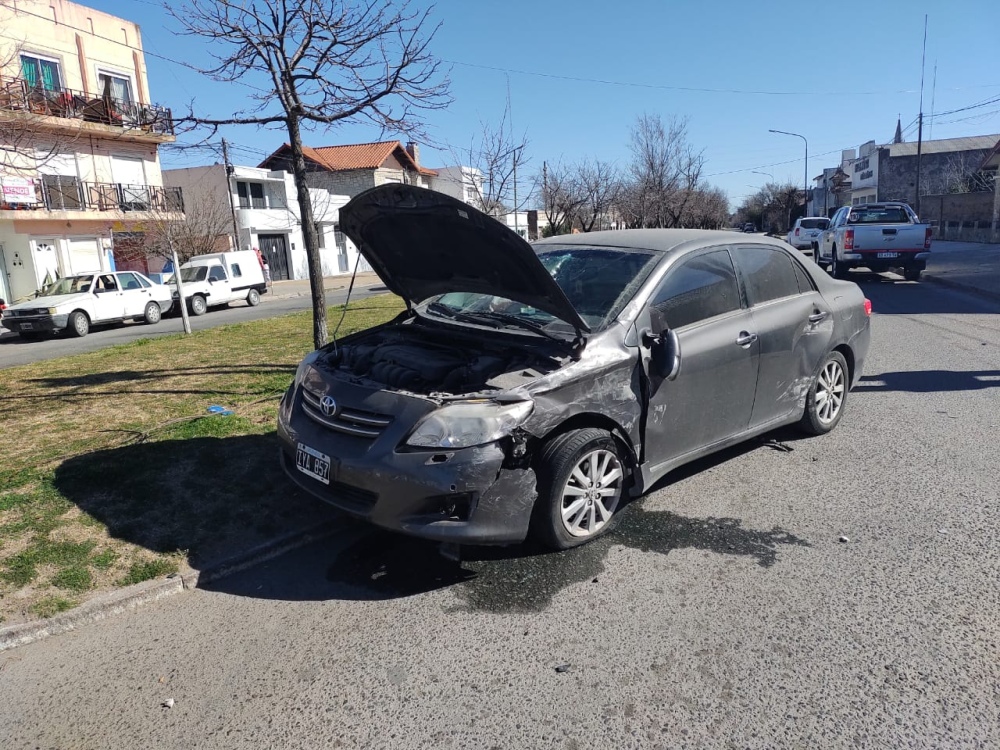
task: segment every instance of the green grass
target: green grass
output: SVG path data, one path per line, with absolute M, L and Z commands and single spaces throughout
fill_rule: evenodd
M 54 588 L 77 596 L 162 576 L 186 566 L 197 567 L 309 522 L 322 510 L 288 483 L 276 461 L 277 443 L 274 431 L 278 400 L 292 379 L 297 364 L 311 348 L 311 317 L 306 313 L 154 339 L 142 339 L 118 347 L 6 370 L 0 384 L 0 431 L 18 438 L 5 443 L 4 467 L 0 472 L 0 616 L 11 622 L 54 613 L 78 603 L 78 599 L 51 595 Z M 341 335 L 382 323 L 403 309 L 398 298 L 387 296 L 356 303 L 348 312 Z M 206 409 L 215 403 L 236 412 L 230 416 L 210 415 Z

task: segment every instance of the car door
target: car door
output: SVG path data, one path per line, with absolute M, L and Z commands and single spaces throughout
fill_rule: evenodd
M 749 244 L 736 246 L 733 255 L 743 283 L 759 344 L 759 363 L 756 389 L 750 427 L 755 428 L 786 419 L 800 408 L 820 360 L 827 351 L 833 332 L 832 311 L 825 299 L 815 289 L 811 279 L 799 261 L 781 247 Z
M 112 320 L 117 320 L 123 317 L 124 310 L 121 291 L 115 274 L 111 273 L 98 275 L 94 287 L 94 313 L 93 320 L 97 321 Z
M 658 333 L 669 328 L 677 334 L 680 347 L 680 370 L 675 380 L 665 380 L 650 369 L 648 337 L 643 349 L 643 358 L 648 380 L 645 427 L 644 431 L 645 457 L 651 473 L 685 455 L 722 441 L 745 430 L 750 420 L 757 375 L 757 345 L 750 313 L 744 306 L 735 269 L 727 247 L 717 247 L 695 253 L 670 270 L 651 298 L 637 325 Z
M 232 297 L 231 285 L 226 271 L 224 267 L 220 265 L 212 265 L 209 270 L 208 279 L 210 286 L 210 304 L 221 304 L 231 301 Z
M 820 237 L 819 247 L 820 249 L 819 256 L 825 260 L 832 257 L 831 249 L 834 242 L 836 229 L 842 222 L 843 218 L 850 209 L 847 207 L 842 207 L 836 212 L 831 220 L 828 228 L 824 231 Z
M 121 292 L 124 317 L 141 316 L 144 312 L 145 306 L 150 299 L 149 291 L 144 289 L 137 276 L 130 272 L 120 272 L 116 274 Z

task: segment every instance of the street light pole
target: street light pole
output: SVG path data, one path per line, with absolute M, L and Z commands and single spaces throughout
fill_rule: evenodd
M 773 174 L 769 173 L 766 173 L 758 171 L 753 171 L 750 173 L 769 177 L 771 181 L 771 184 L 775 182 Z
M 769 132 L 798 137 L 804 141 L 805 145 L 805 159 L 804 182 L 804 216 L 807 211 L 808 183 L 809 183 L 808 174 L 808 142 L 804 135 L 773 129 L 769 129 Z

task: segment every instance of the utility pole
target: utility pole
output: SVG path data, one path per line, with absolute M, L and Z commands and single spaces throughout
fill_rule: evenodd
M 233 187 L 231 181 L 234 170 L 229 160 L 228 143 L 224 137 L 222 140 L 222 149 L 226 175 L 226 187 L 231 211 L 231 215 L 234 234 L 233 239 L 233 250 L 239 250 L 239 234 L 232 191 Z
M 517 148 L 512 149 L 513 157 L 513 192 L 514 230 L 519 236 L 518 200 L 517 199 L 517 167 L 518 157 Z M 508 121 L 512 145 L 514 141 L 513 123 L 510 92 L 510 82 L 509 75 L 507 75 L 507 101 Z
M 916 193 L 914 210 L 918 217 L 920 216 L 921 192 L 921 172 L 922 138 L 923 114 L 922 110 L 923 104 L 924 77 L 927 33 L 927 21 L 928 17 L 925 13 L 922 61 L 920 96 L 920 102 L 918 118 L 918 137 L 916 171 L 916 181 L 915 179 Z

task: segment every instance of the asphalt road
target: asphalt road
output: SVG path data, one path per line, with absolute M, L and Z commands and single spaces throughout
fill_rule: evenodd
M 27 341 L 5 328 L 0 328 L 0 369 L 80 353 L 93 351 L 143 338 L 153 338 L 183 332 L 183 322 L 179 315 L 170 315 L 154 326 L 134 322 L 96 327 L 85 338 L 75 338 L 65 334 L 37 341 Z M 250 307 L 242 302 L 233 303 L 232 307 L 211 308 L 204 316 L 190 318 L 193 331 L 246 321 L 274 317 L 311 308 L 310 296 L 268 298 L 265 294 L 257 307 Z M 383 286 L 356 288 L 352 293 L 352 299 L 361 299 L 384 290 Z M 341 305 L 346 298 L 346 290 L 327 292 L 328 305 Z
M 569 553 L 540 555 L 525 549 L 473 552 L 460 567 L 442 561 L 431 547 L 345 523 L 341 534 L 224 581 L 0 656 L 0 746 L 7 748 L 244 748 L 277 747 L 426 748 L 1000 748 L 1000 480 L 1000 307 L 927 284 L 876 282 L 865 276 L 864 286 L 875 307 L 873 346 L 864 381 L 851 395 L 844 420 L 831 436 L 801 440 L 787 431 L 685 468 L 627 510 L 613 536 Z

